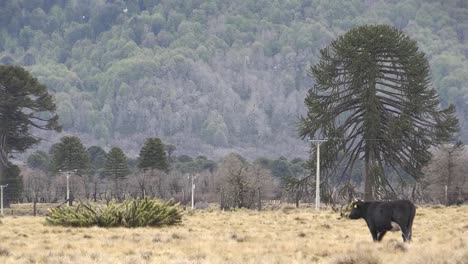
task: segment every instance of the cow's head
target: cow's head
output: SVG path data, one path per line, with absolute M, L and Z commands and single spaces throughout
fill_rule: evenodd
M 349 218 L 352 219 L 358 219 L 362 217 L 363 217 L 363 204 L 364 204 L 361 200 L 357 200 L 351 204 L 351 211 L 349 215 Z

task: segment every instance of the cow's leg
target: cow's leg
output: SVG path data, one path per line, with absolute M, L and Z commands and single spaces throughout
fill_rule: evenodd
M 387 231 L 386 230 L 382 230 L 384 231 L 378 233 L 377 241 L 381 241 L 384 235 L 385 235 Z
M 374 229 L 370 229 L 371 234 L 374 241 L 378 241 L 378 232 L 373 228 Z
M 409 236 L 408 229 L 406 226 L 402 225 L 400 225 L 401 230 L 403 239 L 404 243 L 405 242 L 408 240 L 410 240 Z
M 415 208 L 413 208 L 409 221 L 407 228 L 408 229 L 407 234 L 408 234 L 407 236 L 409 241 L 413 240 L 412 239 L 412 227 L 416 211 Z
M 412 238 L 412 229 L 413 228 L 409 227 L 406 232 L 405 235 L 407 242 L 411 242 Z

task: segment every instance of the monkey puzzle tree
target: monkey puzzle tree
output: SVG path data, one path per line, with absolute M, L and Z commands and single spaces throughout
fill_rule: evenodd
M 78 175 L 82 175 L 88 172 L 89 166 L 89 158 L 88 153 L 86 149 L 81 142 L 80 138 L 73 136 L 65 136 L 60 139 L 60 142 L 53 146 L 52 155 L 53 168 L 55 172 L 61 171 L 66 172 L 76 171 Z
M 152 169 L 156 169 L 167 172 L 169 169 L 168 159 L 162 141 L 158 138 L 147 138 L 144 145 L 140 151 L 138 167 L 144 170 Z
M 90 174 L 94 176 L 94 175 L 101 176 L 103 173 L 105 169 L 107 154 L 101 147 L 97 146 L 92 146 L 88 148 L 87 149 L 87 150 L 90 162 Z
M 47 88 L 30 75 L 27 71 L 20 67 L 14 66 L 0 66 L 0 174 L 5 168 L 8 161 L 8 156 L 15 152 L 23 152 L 32 145 L 38 143 L 40 139 L 31 135 L 30 130 L 31 127 L 47 130 L 60 130 L 58 123 L 58 117 L 55 113 L 56 108 L 53 96 L 48 94 Z
M 48 94 L 46 86 L 42 85 L 25 70 L 23 68 L 15 66 L 0 66 L 0 183 L 5 184 L 8 177 L 15 175 L 19 176 L 19 169 L 12 167 L 12 164 L 7 160 L 11 155 L 23 152 L 30 147 L 41 140 L 31 134 L 31 128 L 35 128 L 45 130 L 60 130 L 58 123 L 58 117 L 55 113 L 56 108 L 53 95 Z
M 146 138 L 144 145 L 140 151 L 139 157 L 138 166 L 142 171 L 141 177 L 139 177 L 138 182 L 139 187 L 143 196 L 145 196 L 147 181 L 146 177 L 147 171 L 156 182 L 156 186 L 158 190 L 160 195 L 162 194 L 162 186 L 163 174 L 169 172 L 169 165 L 167 156 L 162 141 L 158 138 Z
M 114 182 L 115 194 L 119 193 L 119 183 L 130 173 L 128 166 L 127 158 L 121 148 L 113 147 L 107 155 L 105 166 L 105 172 L 106 176 Z
M 397 172 L 401 171 L 417 179 L 421 177 L 421 169 L 431 158 L 430 147 L 452 140 L 453 134 L 458 131 L 458 121 L 454 115 L 455 108 L 451 105 L 445 109 L 441 109 L 437 93 L 431 85 L 429 64 L 423 52 L 418 49 L 416 42 L 397 29 L 386 25 L 368 25 L 352 29 L 332 42 L 329 46 L 320 51 L 320 62 L 311 67 L 309 74 L 316 80 L 313 88 L 309 90 L 305 103 L 308 109 L 307 116 L 301 118 L 298 131 L 302 137 L 321 138 L 329 138 L 323 145 L 320 165 L 329 170 L 344 162 L 344 171 L 351 171 L 357 159 L 362 159 L 364 164 L 365 199 L 379 198 L 392 189 L 384 172 L 384 167 L 392 168 Z

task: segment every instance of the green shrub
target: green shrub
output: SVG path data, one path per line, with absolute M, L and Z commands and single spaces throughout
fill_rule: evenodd
M 93 204 L 78 203 L 77 207 L 72 207 L 62 206 L 50 209 L 46 217 L 46 222 L 52 225 L 56 225 L 80 227 L 98 226 L 103 227 L 116 227 L 120 226 L 127 227 L 156 226 L 173 225 L 181 222 L 182 213 L 178 206 L 173 204 L 171 200 L 165 202 L 151 199 L 146 198 L 142 199 L 127 200 L 122 203 L 118 203 L 112 202 L 106 206 L 101 206 Z

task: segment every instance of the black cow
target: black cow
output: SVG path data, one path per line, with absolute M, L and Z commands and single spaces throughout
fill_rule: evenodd
M 393 230 L 395 227 L 391 223 L 396 223 L 400 228 L 402 233 L 403 241 L 411 241 L 412 233 L 412 226 L 416 210 L 414 204 L 410 201 L 406 200 L 388 201 L 362 201 L 358 200 L 352 204 L 352 210 L 348 218 L 355 219 L 364 218 L 372 235 L 374 241 L 381 241 L 386 232 Z

